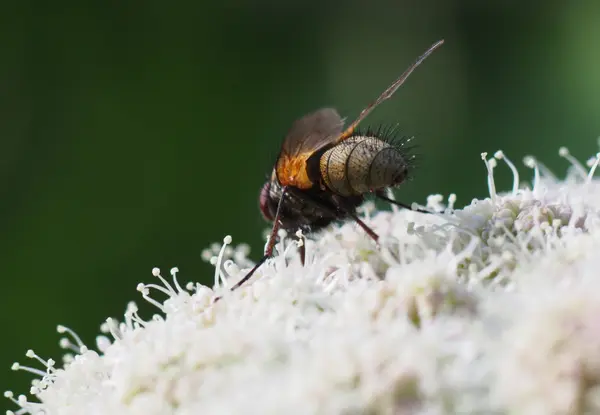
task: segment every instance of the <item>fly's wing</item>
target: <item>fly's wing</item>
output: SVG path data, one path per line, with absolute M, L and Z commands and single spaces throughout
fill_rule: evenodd
M 323 108 L 307 115 L 294 122 L 285 139 L 282 146 L 282 151 L 287 155 L 291 157 L 306 153 L 311 153 L 327 145 L 336 141 L 342 132 L 343 125 L 343 121 L 335 109 L 329 108 Z
M 361 112 L 356 120 L 352 122 L 342 134 L 337 138 L 336 142 L 341 142 L 352 136 L 359 123 L 363 120 L 379 105 L 386 100 L 392 97 L 394 94 L 416 68 L 434 51 L 444 43 L 444 39 L 436 42 L 411 65 L 406 69 L 404 73 L 385 90 L 376 100 L 371 103 Z

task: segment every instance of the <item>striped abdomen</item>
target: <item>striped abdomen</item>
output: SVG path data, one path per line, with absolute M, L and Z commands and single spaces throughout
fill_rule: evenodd
M 324 152 L 319 161 L 320 174 L 324 182 L 329 189 L 338 194 L 344 196 L 358 195 L 392 186 L 398 185 L 407 178 L 409 163 L 406 152 L 390 143 L 373 136 L 354 136 Z

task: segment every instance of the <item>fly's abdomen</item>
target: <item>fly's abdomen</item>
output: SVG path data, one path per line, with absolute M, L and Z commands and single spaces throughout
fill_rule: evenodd
M 399 184 L 406 179 L 408 171 L 408 161 L 405 153 L 399 148 L 379 138 L 370 136 L 354 136 L 328 150 L 321 156 L 319 165 L 321 177 L 328 188 L 334 192 L 343 196 L 359 195 Z

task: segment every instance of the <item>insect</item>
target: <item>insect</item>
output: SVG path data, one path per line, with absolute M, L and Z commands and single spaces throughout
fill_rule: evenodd
M 259 201 L 262 214 L 273 225 L 264 255 L 250 271 L 231 288 L 235 290 L 247 281 L 264 262 L 272 255 L 279 228 L 294 232 L 299 229 L 311 232 L 318 231 L 333 222 L 351 219 L 357 222 L 374 241 L 378 242 L 378 235 L 357 216 L 356 209 L 365 201 L 365 195 L 372 194 L 381 199 L 408 209 L 409 206 L 386 197 L 386 189 L 400 185 L 408 176 L 411 161 L 408 153 L 401 145 L 372 132 L 362 134 L 357 131 L 358 124 L 380 104 L 391 97 L 415 69 L 435 50 L 445 42 L 441 40 L 434 44 L 422 55 L 374 101 L 367 106 L 347 128 L 343 129 L 343 121 L 335 109 L 329 108 L 320 109 L 295 121 L 285 138 L 271 175 L 261 189 Z M 304 264 L 304 245 L 301 243 L 301 259 Z

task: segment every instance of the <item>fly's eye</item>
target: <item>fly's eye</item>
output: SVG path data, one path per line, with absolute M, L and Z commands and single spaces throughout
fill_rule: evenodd
M 268 221 L 273 222 L 274 218 L 269 208 L 269 200 L 270 186 L 271 186 L 268 180 L 263 186 L 260 192 L 259 200 L 259 204 L 261 212 L 264 218 Z

